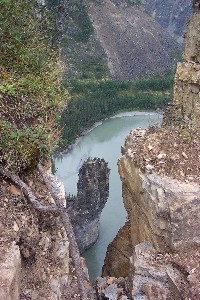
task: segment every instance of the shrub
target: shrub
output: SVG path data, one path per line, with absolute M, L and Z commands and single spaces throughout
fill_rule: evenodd
M 12 1 L 10 0 L 0 0 L 1 11 L 0 20 L 0 37 L 1 41 L 0 48 L 0 104 L 1 108 L 0 115 L 0 163 L 8 167 L 18 171 L 30 167 L 36 164 L 38 160 L 46 159 L 51 154 L 57 143 L 59 136 L 59 131 L 57 122 L 59 118 L 59 113 L 63 99 L 67 97 L 66 91 L 60 88 L 60 83 L 61 65 L 58 64 L 59 52 L 52 47 L 52 35 L 56 31 L 55 22 L 52 16 L 47 9 L 39 7 L 37 2 L 25 0 Z

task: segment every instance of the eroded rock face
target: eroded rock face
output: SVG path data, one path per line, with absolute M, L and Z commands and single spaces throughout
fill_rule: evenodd
M 55 300 L 62 299 L 68 294 L 69 288 L 70 276 L 69 267 L 70 263 L 69 254 L 69 244 L 66 232 L 58 215 L 50 213 L 41 213 L 36 210 L 30 205 L 20 189 L 4 180 L 0 177 L 0 254 L 1 261 L 0 266 L 0 299 L 5 300 Z M 36 170 L 31 174 L 27 174 L 25 179 L 28 185 L 42 204 L 48 205 L 54 203 L 52 198 L 46 188 L 40 175 Z
M 180 42 L 182 42 L 184 33 L 185 25 L 189 16 L 192 14 L 192 5 L 190 0 L 170 0 L 166 1 L 162 0 L 141 0 L 141 1 L 144 5 L 146 9 L 157 21 L 160 25 L 164 28 L 174 37 Z
M 131 225 L 131 238 L 133 246 L 145 241 L 150 241 L 157 251 L 176 250 L 183 244 L 188 245 L 193 243 L 198 238 L 199 232 L 199 219 L 200 207 L 197 205 L 200 198 L 200 185 L 193 183 L 186 183 L 166 177 L 160 176 L 156 174 L 142 171 L 136 167 L 133 163 L 132 157 L 127 153 L 119 160 L 119 170 L 123 185 L 123 195 L 124 203 L 130 219 Z M 185 224 L 191 224 L 187 228 Z
M 126 222 L 126 223 L 119 231 L 117 235 L 114 240 L 110 243 L 107 249 L 107 253 L 102 271 L 102 276 L 105 277 L 109 276 L 113 276 L 117 278 L 122 277 L 127 277 L 129 272 L 130 258 L 132 255 L 132 247 L 130 235 L 131 230 L 130 229 L 130 222 Z
M 178 63 L 174 86 L 174 97 L 169 107 L 167 112 L 164 116 L 163 126 L 169 126 L 174 123 L 177 124 L 187 124 L 185 125 L 195 124 L 195 126 L 199 124 L 200 112 L 200 44 L 199 40 L 200 32 L 200 26 L 199 1 L 195 1 L 193 5 L 195 11 L 194 15 L 190 18 L 186 28 L 186 39 L 185 50 L 183 56 L 184 61 L 182 63 Z
M 200 241 L 199 237 L 200 219 L 200 181 L 199 177 L 200 163 L 199 157 L 200 141 L 200 110 L 199 55 L 200 51 L 199 42 L 199 19 L 200 1 L 194 1 L 195 12 L 188 24 L 186 46 L 184 57 L 185 61 L 178 65 L 174 87 L 174 98 L 169 108 L 165 114 L 162 128 L 151 128 L 147 130 L 138 129 L 131 132 L 122 148 L 122 156 L 118 162 L 120 176 L 122 181 L 123 199 L 130 223 L 132 251 L 131 264 L 129 271 L 131 283 L 131 296 L 133 300 L 164 299 L 200 299 L 200 288 L 199 284 L 200 272 L 199 262 L 200 256 Z
M 21 257 L 19 249 L 19 246 L 18 246 L 13 243 L 10 247 L 6 249 L 0 248 L 0 271 L 1 269 L 0 276 L 0 299 L 3 300 L 19 300 L 20 289 L 21 275 L 20 277 L 21 269 Z
M 178 253 L 158 253 L 150 242 L 145 242 L 135 246 L 133 258 L 134 272 L 132 279 L 133 284 L 132 289 L 132 298 L 135 300 L 146 299 L 144 300 L 151 299 L 199 299 L 198 273 L 199 271 L 195 263 L 199 258 L 199 256 L 195 248 L 184 248 Z M 188 258 L 188 250 L 191 256 Z
M 88 159 L 79 170 L 79 179 L 77 185 L 77 191 L 78 189 L 77 197 L 67 200 L 67 207 L 80 252 L 83 253 L 87 249 L 91 247 L 96 241 L 98 237 L 99 231 L 99 226 L 100 216 L 101 212 L 104 207 L 109 195 L 109 169 L 105 160 L 101 159 Z
M 109 0 L 104 0 L 101 5 L 90 3 L 88 10 L 92 22 L 97 34 L 98 39 L 107 56 L 108 65 L 112 78 L 116 80 L 127 80 L 135 78 L 139 76 L 149 76 L 153 74 L 163 74 L 173 66 L 175 61 L 174 60 L 173 54 L 180 50 L 178 43 L 150 16 L 146 13 L 144 7 L 135 5 L 134 6 L 116 5 Z M 119 2 L 126 2 L 124 1 L 116 1 Z

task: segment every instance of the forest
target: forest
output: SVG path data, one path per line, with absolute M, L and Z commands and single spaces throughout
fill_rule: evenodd
M 113 81 L 108 79 L 106 80 L 87 80 L 75 80 L 68 83 L 68 87 L 71 97 L 68 103 L 66 110 L 64 110 L 61 117 L 62 137 L 62 143 L 61 147 L 65 148 L 74 141 L 76 137 L 82 133 L 87 128 L 91 126 L 96 122 L 122 111 L 143 110 L 149 110 L 164 109 L 172 96 L 172 90 L 174 73 L 173 72 L 160 76 L 155 76 L 148 78 L 139 79 L 131 81 Z

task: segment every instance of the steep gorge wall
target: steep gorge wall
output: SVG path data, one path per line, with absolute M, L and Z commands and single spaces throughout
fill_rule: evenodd
M 153 74 L 163 74 L 173 66 L 175 61 L 173 55 L 180 50 L 178 43 L 150 16 L 147 14 L 142 6 L 132 6 L 124 7 L 115 5 L 109 0 L 104 0 L 101 4 L 89 3 L 88 8 L 90 18 L 96 31 L 97 37 L 106 53 L 108 64 L 112 78 L 116 80 L 124 80 L 133 79 L 138 76 L 149 76 Z
M 185 27 L 188 17 L 192 15 L 192 1 L 190 0 L 167 0 L 169 1 L 161 0 L 163 1 L 157 0 L 141 0 L 146 9 L 160 25 L 164 28 L 175 38 L 180 42 L 183 42 L 183 38 L 185 29 Z
M 51 213 L 52 212 L 42 214 L 29 205 L 22 191 L 16 186 L 0 178 L 1 187 L 0 190 L 1 195 L 0 216 L 1 222 L 0 229 L 0 267 L 1 273 L 0 300 L 36 299 L 38 300 L 47 299 L 56 300 L 67 295 L 70 290 L 68 287 L 70 276 L 70 266 L 69 243 L 66 233 L 59 216 Z M 44 186 L 41 178 L 37 172 L 35 172 L 26 176 L 25 180 L 35 193 L 36 196 L 43 205 L 53 203 L 53 200 Z
M 125 144 L 122 148 L 122 156 L 119 161 L 119 171 L 122 183 L 124 205 L 128 213 L 130 224 L 130 241 L 132 245 L 129 273 L 131 288 L 131 299 L 199 299 L 200 295 L 199 278 L 200 274 L 199 261 L 200 255 L 199 248 L 200 244 L 199 233 L 200 223 L 199 219 L 200 207 L 200 179 L 199 175 L 200 167 L 199 153 L 200 145 L 200 121 L 199 117 L 200 109 L 199 103 L 200 99 L 199 90 L 200 86 L 199 77 L 199 55 L 200 51 L 199 40 L 199 23 L 200 1 L 194 1 L 195 9 L 187 27 L 186 44 L 183 63 L 178 65 L 174 87 L 174 98 L 168 110 L 165 114 L 162 128 L 151 127 L 147 130 L 138 129 L 131 132 L 127 138 Z M 122 267 L 120 256 L 113 256 L 113 248 L 118 244 L 115 239 L 109 247 L 112 251 L 107 253 L 104 270 L 107 268 L 106 261 L 109 261 L 109 267 L 112 272 L 111 276 L 118 276 Z M 127 245 L 126 235 L 118 236 L 118 241 L 124 239 Z M 109 275 L 104 271 L 104 276 Z

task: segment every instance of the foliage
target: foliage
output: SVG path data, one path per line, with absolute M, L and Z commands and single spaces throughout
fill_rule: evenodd
M 169 102 L 171 95 L 173 80 L 173 74 L 167 74 L 163 77 L 157 76 L 145 79 L 140 79 L 133 81 L 124 81 L 120 82 L 108 80 L 90 81 L 77 80 L 71 82 L 69 87 L 71 91 L 71 100 L 69 101 L 67 109 L 63 111 L 61 118 L 61 125 L 63 129 L 63 147 L 65 147 L 73 142 L 76 137 L 83 131 L 98 121 L 109 116 L 121 111 L 136 110 L 154 110 L 159 107 L 161 109 Z
M 20 171 L 25 168 L 35 165 L 37 161 L 48 157 L 55 147 L 59 136 L 59 130 L 55 120 L 58 118 L 62 100 L 67 97 L 67 93 L 60 88 L 60 81 L 61 67 L 58 63 L 59 52 L 52 48 L 52 40 L 56 32 L 55 22 L 52 16 L 46 8 L 38 6 L 37 2 L 26 0 L 19 0 L 15 1 L 7 0 L 0 0 L 1 11 L 0 20 L 0 37 L 1 41 L 0 46 L 0 103 L 1 107 L 0 116 L 0 163 Z

